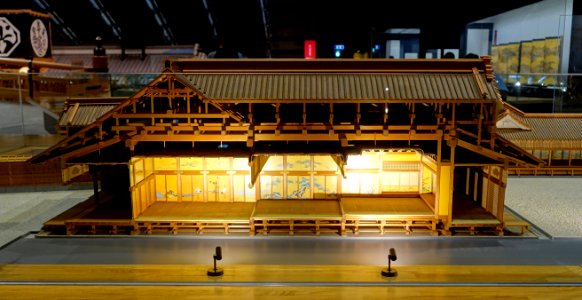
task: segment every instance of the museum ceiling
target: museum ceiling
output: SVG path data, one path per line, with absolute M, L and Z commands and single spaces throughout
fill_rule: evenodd
M 375 39 L 380 41 L 388 28 L 421 28 L 421 49 L 458 48 L 461 33 L 467 23 L 537 2 L 533 0 L 492 0 L 484 2 L 462 1 L 397 1 L 363 0 L 356 1 L 340 0 L 195 0 L 188 1 L 176 0 L 80 0 L 74 1 L 52 0 L 4 0 L 0 5 L 0 9 L 28 9 L 53 14 L 53 46 L 93 45 L 96 36 L 101 36 L 107 45 L 121 46 L 129 49 L 161 45 L 189 45 L 200 43 L 206 52 L 216 48 L 219 41 L 236 48 L 249 57 L 301 57 L 303 52 L 303 40 L 316 39 L 318 44 L 318 57 L 331 57 L 334 44 L 344 44 L 347 52 L 360 48 L 369 50 Z

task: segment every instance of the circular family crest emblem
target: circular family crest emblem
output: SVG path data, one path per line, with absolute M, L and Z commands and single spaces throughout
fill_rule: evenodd
M 44 57 L 46 54 L 49 46 L 48 33 L 45 25 L 40 19 L 36 19 L 32 24 L 30 30 L 30 35 L 31 45 L 34 52 L 38 57 Z
M 20 43 L 20 32 L 8 19 L 4 17 L 0 17 L 0 57 L 8 57 L 16 48 Z

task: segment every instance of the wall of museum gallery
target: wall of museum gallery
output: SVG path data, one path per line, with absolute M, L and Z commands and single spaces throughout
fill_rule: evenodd
M 561 37 L 562 41 L 561 62 L 559 72 L 564 73 L 568 73 L 568 65 L 571 41 L 572 27 L 572 17 L 574 2 L 573 0 L 546 0 L 540 2 L 481 20 L 476 21 L 471 24 L 478 23 L 492 23 L 494 32 L 493 45 L 517 43 L 542 39 Z M 467 49 L 473 49 L 484 48 L 478 45 L 467 45 Z M 468 41 L 477 41 L 486 42 L 481 39 L 475 39 L 467 38 Z M 484 55 L 487 53 L 476 53 L 479 55 Z

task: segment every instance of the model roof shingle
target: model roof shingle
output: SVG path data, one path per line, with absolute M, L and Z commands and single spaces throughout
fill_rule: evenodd
M 105 104 L 99 104 L 95 105 L 86 105 L 80 106 L 76 109 L 69 109 L 63 112 L 59 120 L 58 126 L 84 126 L 90 124 L 109 111 L 113 109 L 117 105 Z
M 559 143 L 566 140 L 573 147 L 582 148 L 582 114 L 573 114 L 555 113 L 551 114 L 535 113 L 525 113 L 508 104 L 505 104 L 506 111 L 499 118 L 497 132 L 502 136 L 509 140 L 521 145 L 527 144 L 531 147 L 549 147 L 550 143 L 556 147 L 564 147 L 554 143 Z M 527 129 L 511 128 L 504 128 L 503 124 L 508 124 L 501 121 L 507 118 L 511 118 L 527 126 Z
M 180 76 L 185 81 L 190 83 L 192 87 L 200 91 L 207 97 L 214 100 L 242 99 L 253 100 L 352 100 L 469 100 L 497 99 L 492 82 L 486 82 L 485 75 L 480 75 L 486 88 L 485 98 L 481 95 L 476 78 L 473 74 L 433 73 L 416 74 L 396 73 L 336 73 L 254 74 L 215 74 L 185 74 Z

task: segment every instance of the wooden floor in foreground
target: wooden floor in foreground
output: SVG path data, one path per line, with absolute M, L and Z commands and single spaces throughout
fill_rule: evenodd
M 505 266 L 451 265 L 394 266 L 399 276 L 389 278 L 381 276 L 380 272 L 384 266 L 311 265 L 224 265 L 224 275 L 220 277 L 209 277 L 205 273 L 211 266 L 191 265 L 41 265 L 15 264 L 11 265 L 0 265 L 0 299 L 41 299 L 45 300 L 60 299 L 237 299 L 387 299 L 391 298 L 406 299 L 582 299 L 582 266 Z

